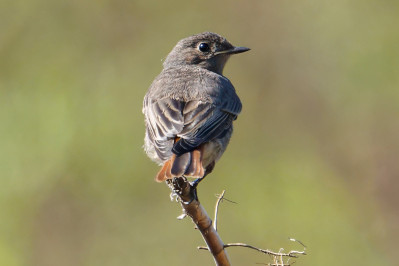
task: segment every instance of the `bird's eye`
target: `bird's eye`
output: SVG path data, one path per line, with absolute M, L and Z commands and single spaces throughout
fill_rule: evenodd
M 200 43 L 198 47 L 198 48 L 201 52 L 205 52 L 209 51 L 210 48 L 208 44 L 206 43 Z

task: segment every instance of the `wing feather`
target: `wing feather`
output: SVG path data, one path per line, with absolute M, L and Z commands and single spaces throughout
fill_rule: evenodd
M 222 136 L 232 125 L 233 121 L 241 111 L 242 106 L 233 86 L 227 78 L 218 75 L 216 79 L 209 73 L 206 79 L 187 79 L 186 83 L 182 82 L 181 87 L 174 87 L 175 94 L 165 94 L 165 89 L 172 85 L 167 82 L 174 82 L 172 78 L 164 79 L 162 84 L 157 81 L 151 87 L 144 100 L 144 106 L 143 111 L 146 117 L 147 133 L 147 138 L 145 148 L 148 154 L 157 161 L 165 161 L 173 154 L 180 155 L 193 150 L 202 144 Z M 198 86 L 198 89 L 189 90 L 189 86 Z M 187 93 L 196 93 L 190 96 L 181 96 Z M 163 74 L 174 75 L 178 72 L 168 73 Z M 175 143 L 176 137 L 181 138 Z M 198 94 L 199 89 L 203 96 Z M 187 74 L 183 77 L 191 76 Z M 173 83 L 173 87 L 177 84 Z

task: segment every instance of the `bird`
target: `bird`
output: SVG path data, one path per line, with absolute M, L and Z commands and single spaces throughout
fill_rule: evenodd
M 234 46 L 223 37 L 218 34 L 210 32 L 204 32 L 190 36 L 179 41 L 167 56 L 163 63 L 163 69 L 150 86 L 144 98 L 142 111 L 144 115 L 146 128 L 144 140 L 144 150 L 150 159 L 162 166 L 154 180 L 160 182 L 177 177 L 189 177 L 201 180 L 212 171 L 216 163 L 225 151 L 233 132 L 233 122 L 241 112 L 242 104 L 230 80 L 223 75 L 224 66 L 231 55 L 245 52 L 251 49 L 244 47 Z

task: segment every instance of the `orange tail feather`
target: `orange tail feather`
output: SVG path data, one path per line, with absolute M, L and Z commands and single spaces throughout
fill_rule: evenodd
M 180 156 L 173 155 L 168 161 L 166 161 L 158 173 L 155 179 L 158 182 L 162 182 L 168 179 L 172 179 L 174 177 L 179 177 L 184 175 L 190 177 L 199 178 L 203 177 L 205 172 L 202 163 L 202 149 L 198 149 L 188 153 L 186 153 Z
M 163 166 L 158 173 L 155 179 L 156 182 L 162 182 L 169 178 L 169 179 L 172 178 L 171 173 L 171 171 L 172 165 L 176 157 L 177 156 L 173 155 L 172 158 L 165 162 Z

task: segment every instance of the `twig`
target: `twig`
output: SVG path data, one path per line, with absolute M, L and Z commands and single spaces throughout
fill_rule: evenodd
M 301 241 L 290 238 L 290 240 L 300 243 L 304 247 L 304 251 L 299 251 L 293 250 L 287 253 L 283 253 L 281 248 L 279 252 L 275 252 L 265 249 L 258 248 L 254 246 L 243 243 L 234 243 L 224 244 L 219 236 L 217 232 L 217 218 L 220 202 L 228 199 L 224 199 L 225 189 L 218 197 L 215 208 L 215 222 L 212 227 L 212 221 L 198 200 L 196 188 L 190 184 L 185 177 L 179 177 L 172 180 L 167 180 L 168 185 L 172 191 L 172 197 L 177 196 L 184 211 L 183 215 L 179 216 L 179 220 L 183 218 L 187 215 L 191 217 L 192 221 L 194 222 L 201 233 L 203 238 L 207 245 L 198 247 L 198 249 L 210 251 L 217 266 L 229 266 L 231 265 L 225 248 L 232 247 L 246 247 L 273 256 L 274 260 L 273 264 L 266 264 L 270 266 L 287 266 L 291 264 L 284 264 L 283 257 L 296 258 L 300 255 L 305 255 L 306 246 Z
M 168 185 L 172 191 L 172 193 L 178 197 L 185 214 L 191 217 L 192 221 L 194 222 L 201 233 L 203 238 L 207 245 L 207 250 L 209 250 L 213 256 L 216 265 L 221 266 L 231 266 L 230 262 L 226 252 L 224 248 L 224 244 L 218 234 L 216 230 L 212 225 L 212 221 L 201 204 L 198 199 L 197 194 L 196 188 L 189 183 L 185 177 L 179 177 L 172 180 L 167 180 Z
M 306 255 L 305 250 L 306 252 L 306 246 L 300 241 L 293 238 L 289 238 L 290 241 L 298 242 L 299 244 L 303 246 L 304 250 L 300 251 L 293 250 L 287 253 L 283 253 L 283 248 L 278 252 L 274 252 L 270 250 L 258 248 L 254 246 L 248 244 L 242 243 L 234 243 L 224 244 L 222 248 L 233 247 L 244 247 L 248 248 L 273 256 L 273 264 L 266 264 L 269 266 L 288 266 L 293 264 L 288 264 L 289 258 L 285 264 L 283 257 L 296 258 L 300 255 Z M 215 208 L 214 228 L 217 232 L 217 217 L 219 209 L 220 202 L 225 199 L 224 197 L 225 191 L 224 189 L 223 191 L 218 197 Z M 209 247 L 199 246 L 198 249 L 201 250 L 209 250 Z
M 215 230 L 217 231 L 217 218 L 219 205 L 220 203 L 223 199 L 225 192 L 225 190 L 223 190 L 223 191 L 219 196 L 218 194 L 218 199 L 216 203 L 215 210 L 214 221 L 214 225 L 213 225 Z
M 306 255 L 305 251 L 295 251 L 295 250 L 288 252 L 290 253 L 275 252 L 265 249 L 258 248 L 244 243 L 230 243 L 224 245 L 224 248 L 231 247 L 245 247 L 256 250 L 263 253 L 274 256 L 279 257 L 289 257 L 298 258 L 298 255 Z M 201 246 L 197 248 L 201 250 L 208 250 L 208 248 L 203 246 Z

